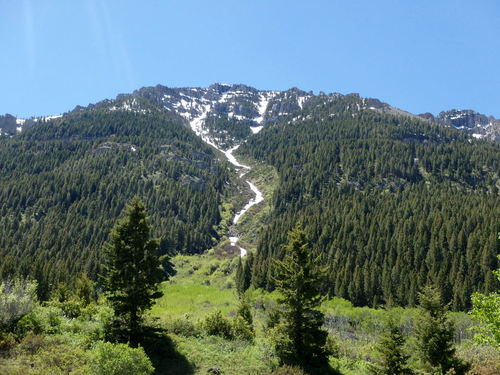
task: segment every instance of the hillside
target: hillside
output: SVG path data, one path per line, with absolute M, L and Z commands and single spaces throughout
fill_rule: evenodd
M 184 126 L 181 118 L 160 108 L 149 106 L 144 99 L 142 112 L 110 109 L 122 102 L 104 103 L 84 109 L 76 110 L 60 118 L 45 121 L 15 137 L 1 139 L 0 156 L 1 199 L 0 278 L 18 275 L 34 277 L 39 281 L 39 295 L 45 299 L 50 290 L 59 283 L 67 281 L 78 272 L 85 271 L 94 278 L 98 275 L 102 247 L 112 226 L 128 200 L 138 194 L 150 209 L 155 235 L 160 238 L 162 252 L 199 253 L 215 244 L 220 235 L 218 226 L 221 220 L 220 207 L 232 189 L 237 189 L 222 157 Z
M 399 304 L 414 305 L 417 291 L 428 282 L 440 284 L 446 299 L 458 310 L 468 308 L 470 292 L 494 290 L 497 286 L 489 272 L 496 267 L 499 173 L 497 144 L 478 139 L 479 130 L 494 131 L 495 120 L 472 112 L 421 118 L 375 99 L 363 98 L 356 94 L 313 94 L 295 88 L 287 91 L 263 91 L 244 85 L 215 84 L 207 88 L 148 87 L 85 107 L 78 107 L 64 115 L 22 120 L 7 116 L 3 117 L 12 137 L 3 137 L 0 155 L 2 186 L 1 276 L 30 275 L 39 279 L 45 297 L 51 287 L 83 269 L 95 278 L 99 270 L 100 252 L 110 227 L 126 201 L 135 194 L 143 198 L 151 213 L 153 226 L 165 253 L 198 254 L 216 245 L 225 236 L 243 239 L 242 247 L 248 247 L 256 258 L 252 267 L 252 285 L 272 290 L 272 259 L 282 257 L 280 247 L 293 224 L 301 220 L 312 240 L 314 249 L 328 267 L 331 276 L 324 286 L 325 293 L 347 298 L 357 305 Z M 271 184 L 254 187 L 265 191 L 265 203 L 257 205 L 239 225 L 232 225 L 232 219 L 253 194 L 248 183 Z M 233 152 L 256 168 L 250 173 L 234 160 Z M 454 117 L 463 119 L 459 125 L 451 121 Z

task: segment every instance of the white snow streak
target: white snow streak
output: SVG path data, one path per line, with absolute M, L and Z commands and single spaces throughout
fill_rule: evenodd
M 250 188 L 255 194 L 255 198 L 250 199 L 250 200 L 244 207 L 241 211 L 236 214 L 233 220 L 233 224 L 237 224 L 241 217 L 253 206 L 263 201 L 264 199 L 262 194 L 255 185 L 250 182 L 251 181 L 246 181 Z
M 254 127 L 250 127 L 251 130 L 253 134 L 256 134 L 260 132 L 263 128 L 263 126 L 258 126 Z

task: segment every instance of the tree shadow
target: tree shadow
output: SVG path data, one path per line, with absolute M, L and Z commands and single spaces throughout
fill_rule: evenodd
M 151 360 L 155 369 L 154 375 L 190 375 L 194 374 L 194 366 L 188 361 L 186 357 L 177 351 L 175 344 L 162 328 L 144 327 L 143 337 L 140 341 L 140 344 L 144 349 L 146 353 Z
M 342 375 L 339 371 L 335 369 L 328 364 L 320 367 L 308 367 L 304 368 L 305 373 L 309 375 Z

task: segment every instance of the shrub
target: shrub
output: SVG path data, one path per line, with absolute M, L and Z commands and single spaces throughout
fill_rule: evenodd
M 233 331 L 235 336 L 244 340 L 248 341 L 253 342 L 255 335 L 253 324 L 253 318 L 249 302 L 244 296 L 240 300 L 236 316 L 233 322 Z
M 31 312 L 37 304 L 37 300 L 36 293 L 37 285 L 35 281 L 16 279 L 15 280 L 2 282 L 0 284 L 0 328 L 9 329 L 23 316 Z
M 337 339 L 331 334 L 330 333 L 327 337 L 326 344 L 326 349 L 328 353 L 332 356 L 336 358 L 340 358 L 340 346 Z
M 3 352 L 7 352 L 11 349 L 16 345 L 16 341 L 15 336 L 13 333 L 0 330 L 0 353 Z
M 45 338 L 43 336 L 35 334 L 29 334 L 23 338 L 18 347 L 19 351 L 30 354 L 34 354 L 44 347 L 47 346 L 47 342 Z
M 227 318 L 223 317 L 221 311 L 217 309 L 217 311 L 207 316 L 203 324 L 203 326 L 207 334 L 211 335 L 220 336 L 227 339 L 233 339 L 233 333 L 232 326 L 230 322 Z
M 61 317 L 62 311 L 54 306 L 49 306 L 45 307 L 38 307 L 28 314 L 23 317 L 16 325 L 16 333 L 21 336 L 22 336 L 28 333 L 40 334 L 44 333 L 51 334 L 60 333 L 61 331 L 62 318 Z
M 89 353 L 89 375 L 149 375 L 153 373 L 154 368 L 150 360 L 145 353 L 142 347 L 132 348 L 125 344 L 114 344 L 107 342 L 98 342 Z
M 240 316 L 236 316 L 233 321 L 233 335 L 236 337 L 246 341 L 252 342 L 255 338 L 255 334 L 253 328 L 245 319 Z
M 165 326 L 167 332 L 186 337 L 199 336 L 200 332 L 199 328 L 190 320 L 186 317 L 178 319 L 168 322 Z
M 36 314 L 31 313 L 22 317 L 18 322 L 15 329 L 16 333 L 20 336 L 24 336 L 28 333 L 38 334 L 42 333 L 43 329 L 42 322 Z

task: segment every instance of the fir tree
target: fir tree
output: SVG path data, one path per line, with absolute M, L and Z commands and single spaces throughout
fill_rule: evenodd
M 453 368 L 456 374 L 463 374 L 468 370 L 468 365 L 457 359 L 455 355 L 455 348 L 453 343 L 454 331 L 454 324 L 449 320 L 447 312 L 447 307 L 442 304 L 441 299 L 441 294 L 437 288 L 428 286 L 419 294 L 420 308 L 421 312 L 416 324 L 417 343 L 421 359 L 424 363 L 436 368 L 443 374 Z
M 404 375 L 413 373 L 407 366 L 408 355 L 404 354 L 403 349 L 405 343 L 405 339 L 400 330 L 393 320 L 389 320 L 387 327 L 387 331 L 381 339 L 376 349 L 381 358 L 380 364 L 372 366 L 370 369 L 373 374 L 380 375 Z
M 323 279 L 323 275 L 315 264 L 315 260 L 311 255 L 306 235 L 297 224 L 294 230 L 289 233 L 288 243 L 285 247 L 285 256 L 282 262 L 276 262 L 277 276 L 275 280 L 277 288 L 281 295 L 277 302 L 282 306 L 281 323 L 276 327 L 275 348 L 279 358 L 283 364 L 306 366 L 316 366 L 327 362 L 328 351 L 325 346 L 328 334 L 326 330 L 322 329 L 324 318 L 323 314 L 318 309 L 322 299 L 319 288 Z
M 102 279 L 104 289 L 115 312 L 115 323 L 118 329 L 125 333 L 125 337 L 132 345 L 137 344 L 144 312 L 150 309 L 156 299 L 162 296 L 162 292 L 158 291 L 158 286 L 164 276 L 160 264 L 160 260 L 157 256 L 159 249 L 158 241 L 149 238 L 150 227 L 146 218 L 146 208 L 138 198 L 134 198 L 125 209 L 125 217 L 118 222 L 111 232 L 109 243 L 105 247 L 105 256 L 104 275 Z

